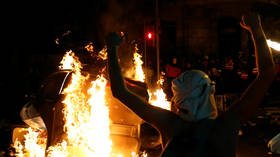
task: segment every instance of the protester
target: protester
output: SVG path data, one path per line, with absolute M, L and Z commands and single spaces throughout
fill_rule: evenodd
M 194 121 L 190 121 L 184 118 L 184 113 L 179 114 L 151 105 L 147 102 L 128 90 L 124 83 L 120 68 L 118 61 L 118 46 L 121 42 L 121 38 L 115 33 L 110 33 L 106 38 L 108 57 L 108 66 L 111 89 L 114 97 L 120 100 L 125 105 L 146 122 L 150 124 L 160 132 L 162 145 L 163 150 L 161 154 L 162 157 L 191 157 L 195 156 L 232 157 L 236 156 L 236 151 L 238 132 L 241 123 L 244 122 L 254 114 L 258 106 L 262 101 L 266 93 L 274 79 L 275 75 L 274 62 L 269 48 L 266 42 L 266 38 L 261 25 L 261 20 L 258 14 L 253 13 L 249 13 L 241 17 L 243 18 L 240 23 L 245 30 L 249 31 L 253 40 L 255 49 L 256 63 L 258 74 L 255 79 L 251 82 L 246 90 L 242 93 L 241 97 L 232 104 L 228 110 L 217 117 L 213 116 L 213 118 L 206 117 L 206 119 L 202 117 Z M 199 138 L 206 140 L 207 146 L 201 145 Z M 200 134 L 205 128 L 209 132 L 206 134 Z M 180 110 L 180 104 L 174 104 L 178 106 Z M 210 82 L 208 82 L 207 86 L 210 86 Z M 181 95 L 186 93 L 177 93 Z M 211 123 L 207 122 L 211 119 Z M 172 84 L 176 86 L 176 83 Z M 192 88 L 196 90 L 198 88 Z
M 182 70 L 178 63 L 178 58 L 175 56 L 173 56 L 171 62 L 164 65 L 165 80 L 164 83 L 164 91 L 166 94 L 168 100 L 170 100 L 172 98 L 173 94 L 171 88 L 171 82 L 182 73 Z

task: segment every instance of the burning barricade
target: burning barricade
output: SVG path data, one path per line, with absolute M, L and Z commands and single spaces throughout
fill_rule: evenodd
M 145 122 L 137 116 L 112 96 L 109 83 L 106 78 L 106 74 L 93 75 L 87 71 L 83 69 L 82 65 L 79 60 L 72 51 L 68 51 L 64 56 L 59 67 L 59 71 L 53 73 L 46 78 L 41 85 L 38 94 L 24 106 L 21 112 L 21 116 L 23 120 L 30 127 L 26 128 L 15 128 L 13 134 L 13 146 L 15 150 L 15 156 L 23 157 L 34 156 L 43 156 L 53 157 L 63 156 L 68 157 L 72 156 L 123 157 L 129 157 L 144 156 L 148 155 L 140 150 L 141 144 L 141 125 Z M 147 101 L 150 101 L 151 92 L 148 93 L 148 88 L 144 81 L 144 73 L 138 67 L 142 66 L 141 60 L 139 60 L 139 55 L 136 54 L 134 60 L 138 62 L 134 67 L 138 73 L 124 79 L 129 89 Z M 99 53 L 106 59 L 105 49 Z M 132 77 L 139 77 L 138 79 Z

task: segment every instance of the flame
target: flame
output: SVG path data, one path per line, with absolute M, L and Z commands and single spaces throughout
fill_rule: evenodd
M 133 56 L 134 56 L 135 73 L 135 79 L 140 81 L 143 82 L 144 82 L 145 78 L 145 77 L 142 67 L 143 61 L 141 60 L 142 56 L 138 53 L 137 54 L 138 50 L 137 45 L 135 47 L 135 52 Z
M 159 88 L 161 89 L 156 89 L 155 92 L 153 92 L 150 90 L 148 90 L 149 98 L 149 103 L 150 103 L 154 106 L 156 106 L 167 110 L 171 110 L 170 102 L 166 99 L 166 95 L 163 90 L 164 89 Z
M 92 42 L 90 42 L 84 47 L 88 52 L 93 53 L 94 51 L 94 47 Z
M 164 79 L 162 78 L 158 80 L 157 83 L 159 86 L 158 85 L 157 89 L 153 90 L 149 89 L 148 91 L 149 97 L 149 103 L 150 103 L 154 106 L 156 106 L 167 110 L 171 110 L 171 105 L 170 101 L 167 100 L 166 95 L 162 88 L 161 87 L 162 83 L 163 85 Z
M 60 63 L 59 69 L 71 69 L 73 72 L 71 76 L 71 80 L 69 84 L 62 92 L 65 96 L 65 98 L 62 102 L 64 106 L 63 110 L 64 118 L 64 130 L 66 134 L 61 142 L 51 146 L 46 151 L 46 136 L 42 141 L 39 136 L 43 132 L 36 131 L 29 128 L 28 132 L 25 136 L 24 144 L 15 139 L 13 146 L 16 150 L 15 157 L 44 157 L 45 155 L 48 157 L 72 157 L 81 156 L 89 157 L 87 156 L 98 157 L 114 157 L 118 156 L 121 157 L 125 155 L 119 153 L 114 155 L 113 148 L 113 143 L 110 137 L 110 126 L 111 122 L 109 116 L 109 109 L 106 100 L 106 87 L 107 81 L 103 75 L 98 75 L 95 81 L 90 82 L 90 88 L 88 88 L 89 76 L 82 74 L 81 70 L 82 68 L 81 64 L 78 59 L 72 51 L 67 51 Z M 146 157 L 147 153 L 138 154 L 135 152 L 131 152 L 131 157 L 140 157 L 138 156 Z
M 269 39 L 267 41 L 268 46 L 276 50 L 276 51 L 280 51 L 280 43 L 273 41 Z
M 84 150 L 81 150 L 85 155 L 82 156 L 100 156 L 109 157 L 111 152 L 111 145 L 109 125 L 110 125 L 109 112 L 108 108 L 105 102 L 105 89 L 107 81 L 103 76 L 99 76 L 96 81 L 91 81 L 91 88 L 87 90 L 87 94 L 85 91 L 86 83 L 89 77 L 81 75 L 80 63 L 76 63 L 74 67 L 75 72 L 72 76 L 71 84 L 66 88 L 65 88 L 63 92 L 66 96 L 63 102 L 65 104 L 65 108 L 64 112 L 65 116 L 65 128 L 67 135 L 67 141 L 70 146 L 74 148 L 81 148 Z M 101 146 L 100 141 L 103 141 Z
M 103 49 L 99 51 L 98 56 L 100 58 L 103 60 L 106 60 L 107 58 L 107 48 L 103 48 Z
M 166 95 L 163 90 L 162 88 L 158 87 L 158 89 L 149 89 L 147 90 L 149 95 L 149 102 L 150 104 L 155 106 L 160 107 L 167 110 L 171 110 L 171 103 L 167 100 Z M 137 48 L 137 44 L 135 44 L 135 49 L 133 57 L 134 65 L 132 71 L 129 71 L 125 74 L 127 75 L 131 75 L 132 79 L 142 82 L 145 82 L 145 75 L 142 67 L 143 61 L 141 60 L 142 56 L 138 53 L 139 49 Z M 160 79 L 157 83 L 162 85 L 163 81 L 165 80 L 161 79 Z
M 62 141 L 62 142 L 57 144 L 57 145 L 49 147 L 47 151 L 48 153 L 47 157 L 64 157 L 68 156 L 69 153 L 67 151 L 67 143 L 66 141 Z
M 167 110 L 171 110 L 171 103 L 167 100 L 166 95 L 163 90 L 162 88 L 158 87 L 158 89 L 149 89 L 147 90 L 149 95 L 149 102 L 150 104 L 155 106 L 160 107 Z M 139 49 L 137 48 L 137 44 L 135 44 L 135 50 L 133 56 L 134 66 L 132 69 L 132 70 L 127 71 L 126 75 L 131 77 L 133 79 L 141 82 L 145 82 L 145 75 L 142 67 L 143 61 L 141 60 L 142 56 L 138 53 Z M 162 79 L 160 79 L 157 83 L 161 85 L 163 85 L 162 84 L 164 80 Z
M 112 142 L 110 138 L 110 127 L 109 110 L 105 100 L 106 94 L 105 89 L 107 82 L 107 80 L 102 76 L 100 76 L 96 81 L 92 82 L 92 86 L 88 91 L 90 95 L 91 93 L 91 97 L 88 102 L 91 106 L 91 111 L 93 116 L 90 117 L 91 124 L 92 128 L 90 134 L 91 134 L 93 135 L 92 140 L 95 151 L 94 156 L 100 157 L 98 156 L 108 157 L 110 156 L 112 148 L 111 149 Z M 100 141 L 102 141 L 102 145 L 101 146 Z
M 90 53 L 92 57 L 99 59 L 106 60 L 107 58 L 107 49 L 106 47 L 99 51 L 100 52 L 93 51 L 95 50 L 94 47 L 93 42 L 89 42 L 84 48 Z
M 145 75 L 143 69 L 142 70 L 143 61 L 141 60 L 142 56 L 138 53 L 139 49 L 138 50 L 137 44 L 135 44 L 133 56 L 133 61 L 134 61 L 133 63 L 134 65 L 131 70 L 128 70 L 125 75 L 130 77 L 132 79 L 137 81 L 144 82 L 145 80 Z
M 46 142 L 46 138 L 42 139 L 39 136 L 41 132 L 37 130 L 33 130 L 30 126 L 28 129 L 27 127 L 27 132 L 24 136 L 25 141 L 22 143 L 18 140 L 16 139 L 14 144 L 13 146 L 15 149 L 15 156 L 20 157 L 24 157 L 28 156 L 33 157 L 44 157 L 45 151 Z
M 75 70 L 79 70 L 82 69 L 81 63 L 77 60 L 79 60 L 78 57 L 77 58 L 72 50 L 68 50 L 70 51 L 67 51 L 65 55 L 63 57 L 60 63 L 61 65 L 59 67 L 60 70 L 67 69 Z
M 21 157 L 25 156 L 24 155 L 23 150 L 24 148 L 22 147 L 24 147 L 22 143 L 17 139 L 16 139 L 12 146 L 13 146 L 14 150 L 15 148 L 15 152 L 14 156 Z

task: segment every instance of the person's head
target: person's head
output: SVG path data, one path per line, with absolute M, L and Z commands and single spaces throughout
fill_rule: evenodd
M 214 98 L 215 88 L 214 82 L 212 82 L 207 74 L 200 70 L 189 70 L 184 72 L 172 81 L 172 88 L 173 96 L 172 101 L 174 104 L 175 108 L 174 112 L 178 115 L 185 120 L 192 121 L 197 121 L 201 119 L 208 118 L 217 118 L 217 110 L 215 100 Z

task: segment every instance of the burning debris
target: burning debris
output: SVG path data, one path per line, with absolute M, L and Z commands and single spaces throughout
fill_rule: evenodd
M 60 71 L 54 74 L 48 79 L 56 83 L 44 84 L 42 87 L 44 102 L 47 97 L 49 102 L 40 104 L 42 101 L 31 103 L 34 111 L 41 114 L 41 123 L 45 123 L 46 128 L 37 128 L 31 127 L 23 129 L 24 138 L 15 138 L 13 141 L 13 147 L 15 150 L 15 156 L 19 157 L 38 156 L 56 157 L 60 156 L 71 157 L 69 156 L 126 157 L 144 157 L 148 154 L 140 151 L 141 144 L 140 142 L 140 125 L 144 123 L 142 120 L 112 97 L 105 75 L 101 74 L 94 76 L 83 70 L 82 64 L 72 50 L 66 52 L 61 61 L 59 67 Z M 171 109 L 166 100 L 162 88 L 153 93 L 147 87 L 145 83 L 145 76 L 142 67 L 143 62 L 136 46 L 135 45 L 134 58 L 134 66 L 129 74 L 130 78 L 126 78 L 127 87 L 148 101 L 159 107 L 163 104 L 165 109 Z M 107 59 L 105 48 L 96 55 L 103 59 Z M 93 45 L 91 43 L 86 47 L 89 52 L 93 52 Z M 31 122 L 35 117 L 30 117 Z M 160 100 L 156 99 L 160 95 Z M 48 108 L 45 112 L 43 108 Z
M 141 59 L 142 57 L 139 53 L 139 48 L 138 50 L 137 44 L 135 44 L 133 56 L 133 64 L 135 65 L 130 68 L 132 69 L 127 70 L 125 74 L 126 77 L 131 78 L 134 80 L 141 81 L 139 82 L 144 82 L 145 80 L 145 76 L 144 72 L 142 68 L 143 62 Z

